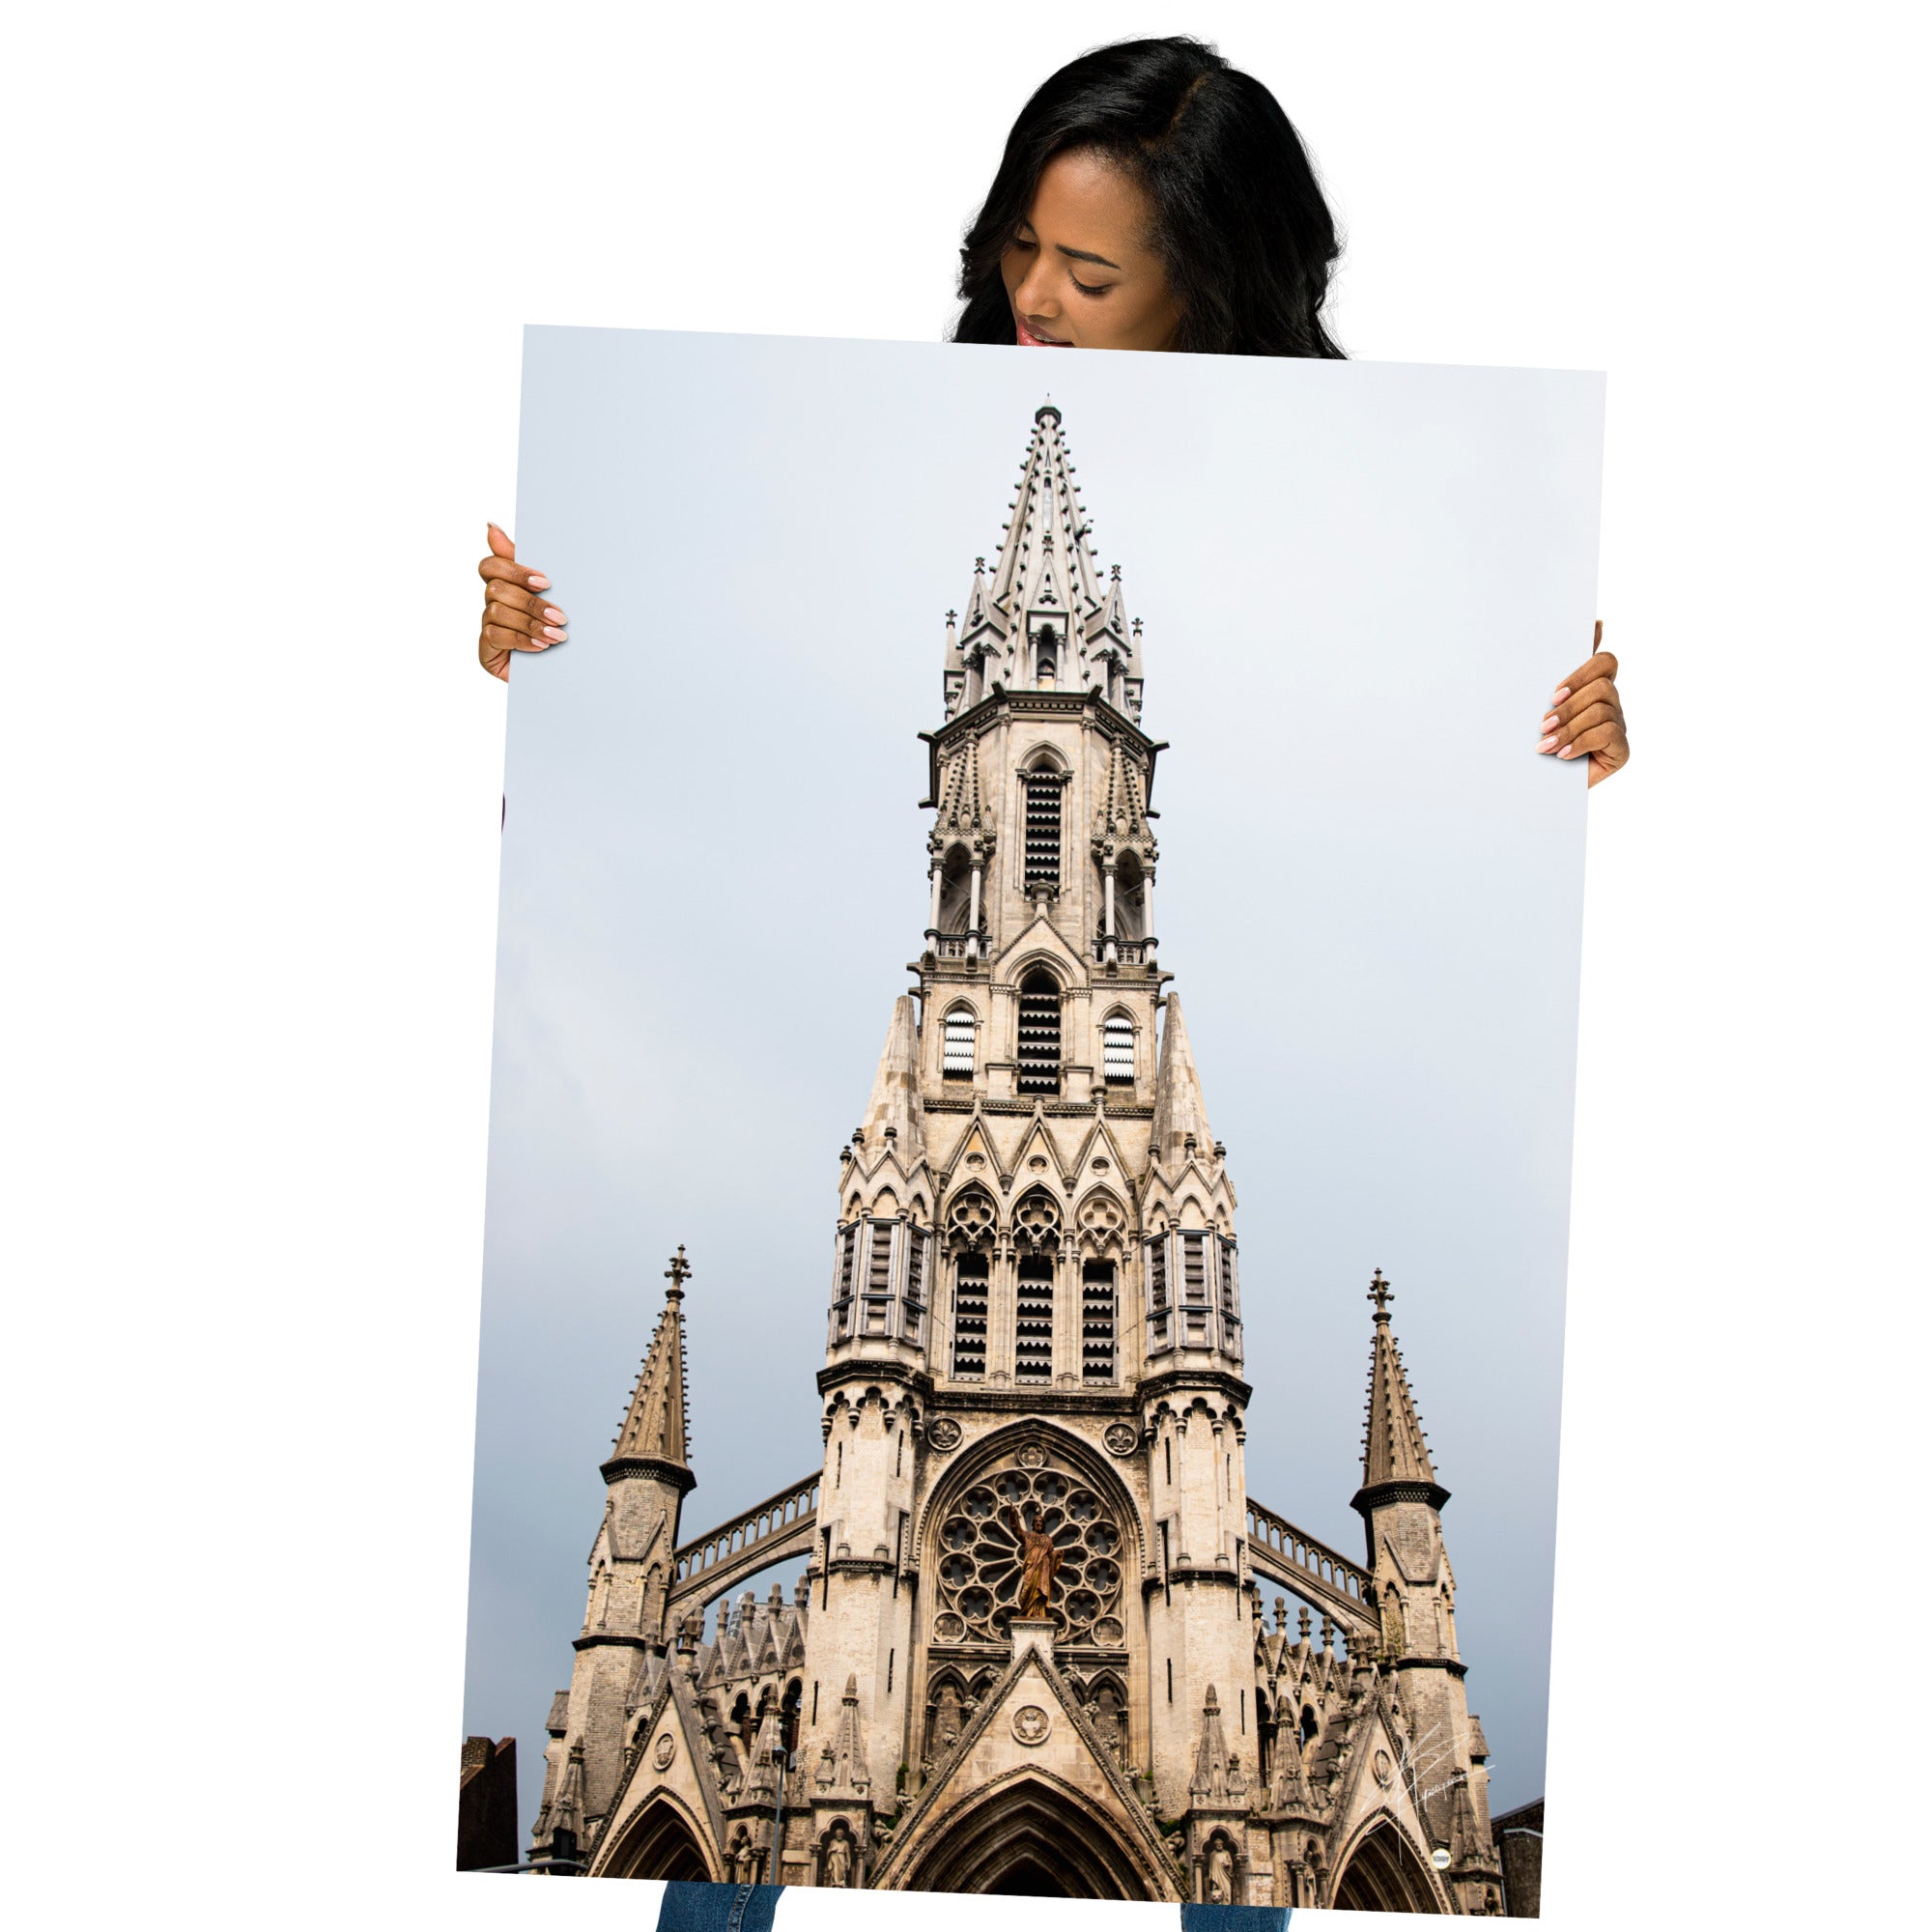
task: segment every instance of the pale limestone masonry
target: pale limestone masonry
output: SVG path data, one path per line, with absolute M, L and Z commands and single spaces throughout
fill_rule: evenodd
M 999 555 L 946 624 L 943 722 L 930 736 L 930 910 L 914 994 L 895 1001 L 866 1115 L 841 1156 L 822 1400 L 824 1463 L 728 1525 L 683 1541 L 679 1514 L 687 1490 L 681 1261 L 611 1460 L 571 1688 L 554 1704 L 536 1855 L 582 1856 L 598 1874 L 1478 1913 L 1498 1908 L 1481 1728 L 1466 1707 L 1437 1485 L 1377 1278 L 1362 1489 L 1367 1559 L 1354 1563 L 1249 1498 L 1235 1195 L 1154 928 L 1153 778 L 1160 746 L 1142 729 L 1143 646 L 1115 572 L 1100 578 L 1055 407 L 1039 409 Z M 1037 1524 L 1061 1555 L 1047 1622 L 1016 1623 L 1017 1528 Z M 730 1593 L 762 1569 L 808 1558 L 794 1603 Z M 1268 1583 L 1298 1600 L 1298 1630 L 1264 1613 Z

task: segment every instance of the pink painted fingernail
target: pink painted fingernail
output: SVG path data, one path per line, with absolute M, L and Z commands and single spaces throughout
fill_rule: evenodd
M 1557 755 L 1561 758 L 1569 758 L 1575 755 L 1577 748 L 1573 745 L 1566 745 L 1558 751 Z
M 546 627 L 543 636 L 551 641 L 560 641 L 563 638 L 563 631 L 554 627 Z
M 1555 734 L 1551 734 L 1544 738 L 1535 748 L 1536 752 L 1540 753 L 1548 753 L 1556 744 Z
M 1571 694 L 1569 687 L 1562 687 L 1555 692 L 1550 701 L 1553 705 L 1562 703 Z
M 546 620 L 554 623 L 562 623 L 566 621 L 564 612 L 554 608 L 546 608 L 542 613 Z
M 528 586 L 533 589 L 542 590 L 550 587 L 552 582 L 546 577 L 539 574 L 532 574 L 527 580 Z
M 1541 722 L 1544 728 L 1548 729 L 1557 725 L 1560 722 L 1556 713 L 1552 711 L 1544 717 Z

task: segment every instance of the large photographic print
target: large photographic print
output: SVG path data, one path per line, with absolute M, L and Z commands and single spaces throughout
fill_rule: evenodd
M 1553 677 L 1589 654 L 1603 384 L 1587 375 L 536 328 L 527 341 L 518 544 L 572 611 L 569 646 L 514 665 L 507 781 L 466 1728 L 520 1744 L 522 1855 L 557 1874 L 1476 1914 L 1535 1912 L 1533 1867 L 1511 1864 L 1507 1819 L 1540 1844 L 1585 778 L 1531 751 Z

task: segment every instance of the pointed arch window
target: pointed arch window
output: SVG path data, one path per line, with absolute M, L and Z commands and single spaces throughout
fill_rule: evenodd
M 960 1006 L 948 1012 L 944 1018 L 943 1073 L 946 1078 L 971 1079 L 974 1075 L 976 1055 L 975 1046 L 976 1019 L 972 1009 Z
M 1058 887 L 1061 873 L 1063 779 L 1051 766 L 1039 766 L 1028 773 L 1025 781 L 1024 884 L 1030 887 L 1037 882 Z
M 1061 1083 L 1061 992 L 1057 981 L 1044 970 L 1037 970 L 1021 981 L 1018 1006 L 1017 1084 L 1021 1094 L 1058 1094 Z
M 1131 1021 L 1125 1014 L 1117 1013 L 1108 1015 L 1103 1024 L 1103 1065 L 1105 1082 L 1111 1085 L 1132 1085 L 1135 1077 L 1134 1027 Z

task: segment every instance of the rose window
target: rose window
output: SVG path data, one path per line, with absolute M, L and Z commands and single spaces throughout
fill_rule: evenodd
M 1031 1529 L 1037 1512 L 1039 1531 L 1049 1537 L 1060 1558 L 1047 1613 L 1056 1627 L 1056 1642 L 1118 1646 L 1125 1639 L 1121 1608 L 1124 1540 L 1116 1512 L 1077 1477 L 1054 1468 L 1014 1466 L 993 1472 L 959 1496 L 939 1526 L 937 1574 L 941 1603 L 932 1633 L 938 1643 L 1007 1644 L 1017 1606 L 1023 1553 L 1009 1512 Z

